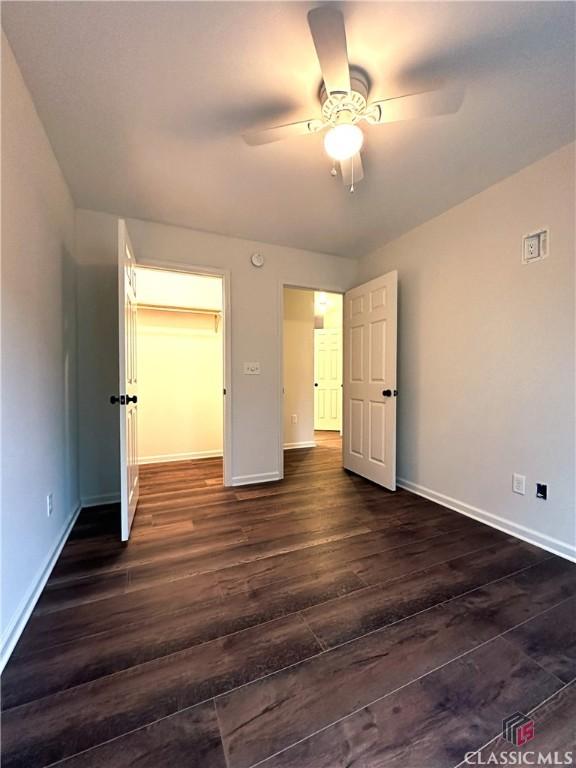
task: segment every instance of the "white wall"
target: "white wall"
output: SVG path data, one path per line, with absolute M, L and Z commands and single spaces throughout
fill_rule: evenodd
M 223 348 L 222 323 L 216 325 L 214 316 L 139 308 L 137 338 L 138 362 L 138 453 L 140 463 L 182 460 L 221 455 L 223 439 Z M 205 283 L 207 278 L 197 278 Z
M 74 207 L 68 189 L 6 39 L 2 36 L 2 443 L 2 663 L 6 659 L 28 615 L 78 507 L 77 468 L 75 268 L 72 255 L 74 244 Z M 53 493 L 53 514 L 47 517 L 46 494 Z
M 574 145 L 567 146 L 371 254 L 361 262 L 363 280 L 394 269 L 399 271 L 399 412 L 398 423 L 399 475 L 413 487 L 496 524 L 564 554 L 576 555 L 574 476 L 574 249 Z M 551 252 L 546 260 L 528 265 L 520 264 L 522 235 L 549 225 Z M 512 472 L 527 475 L 527 496 L 511 493 Z M 549 483 L 549 501 L 535 499 L 535 482 Z
M 281 284 L 341 291 L 354 284 L 358 265 L 354 260 L 248 241 L 149 222 L 129 220 L 128 225 L 137 260 L 153 260 L 226 269 L 230 271 L 232 308 L 229 320 L 232 343 L 231 401 L 233 430 L 232 453 L 232 476 L 236 483 L 278 478 L 283 464 L 279 441 L 282 412 L 280 375 L 282 348 L 279 340 L 282 320 L 280 313 Z M 108 398 L 118 387 L 116 309 L 116 218 L 108 214 L 79 210 L 76 217 L 76 241 L 79 275 L 80 388 L 83 393 L 80 408 L 80 470 L 82 498 L 86 501 L 96 501 L 116 496 L 119 488 L 117 410 L 108 404 Z M 244 362 L 259 361 L 262 372 L 260 376 L 244 375 L 241 368 Z M 250 255 L 256 251 L 263 253 L 267 262 L 260 270 L 250 265 Z
M 223 297 L 222 280 L 218 277 L 158 269 L 142 268 L 136 268 L 136 274 L 138 297 L 138 303 L 159 306 L 182 307 L 221 311 L 223 304 Z
M 79 445 L 79 486 L 83 506 L 119 499 L 119 432 L 118 409 L 108 403 L 110 395 L 118 393 L 119 382 L 118 359 L 118 283 L 116 258 L 117 244 L 117 227 L 115 218 L 106 214 L 85 215 L 77 209 L 75 254 L 77 262 L 78 352 L 78 388 L 81 395 L 78 399 Z
M 283 365 L 284 387 L 284 445 L 288 448 L 312 446 L 314 441 L 314 292 L 287 288 L 284 291 L 284 319 L 283 334 L 284 356 Z M 293 423 L 293 416 L 297 418 L 297 423 Z

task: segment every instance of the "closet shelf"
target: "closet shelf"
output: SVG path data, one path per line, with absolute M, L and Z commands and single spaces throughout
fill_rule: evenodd
M 137 302 L 138 309 L 142 309 L 160 311 L 177 312 L 193 314 L 211 315 L 214 316 L 215 324 L 215 332 L 217 332 L 222 314 L 222 310 L 213 309 L 188 307 L 153 304 Z

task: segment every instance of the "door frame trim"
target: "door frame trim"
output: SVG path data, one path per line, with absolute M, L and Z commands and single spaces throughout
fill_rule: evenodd
M 281 352 L 279 359 L 277 382 L 278 403 L 277 410 L 277 432 L 278 436 L 277 451 L 277 459 L 280 479 L 284 479 L 284 359 L 284 288 L 337 294 L 344 297 L 346 291 L 338 286 L 328 287 L 324 284 L 308 285 L 296 284 L 290 281 L 280 280 L 278 284 L 278 294 L 277 335 Z
M 149 258 L 137 260 L 136 266 L 141 267 L 158 269 L 167 271 L 218 277 L 222 279 L 223 296 L 222 311 L 223 353 L 223 386 L 227 393 L 223 397 L 223 480 L 225 488 L 232 486 L 232 423 L 232 395 L 231 382 L 232 378 L 231 327 L 229 320 L 231 316 L 231 287 L 230 270 L 178 261 Z

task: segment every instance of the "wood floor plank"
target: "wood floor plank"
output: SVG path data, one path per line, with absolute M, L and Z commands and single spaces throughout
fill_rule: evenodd
M 317 637 L 328 647 L 336 645 L 403 618 L 443 601 L 546 559 L 548 555 L 541 550 L 523 543 L 510 540 L 504 544 L 482 550 L 471 557 L 458 558 L 389 582 L 370 587 L 356 593 L 353 599 L 344 597 L 307 610 L 304 614 Z
M 501 732 L 503 718 L 517 711 L 532 708 L 559 689 L 561 684 L 518 650 L 511 647 L 499 637 L 489 643 L 393 693 L 263 763 L 263 768 L 346 768 L 350 765 L 374 768 L 450 768 L 463 760 L 466 753 L 477 750 L 485 741 Z M 248 768 L 254 756 L 244 753 L 235 755 L 227 752 L 229 768 Z
M 216 704 L 230 766 L 248 766 L 286 748 L 417 678 L 458 655 L 470 650 L 493 634 L 484 624 L 458 612 L 448 605 L 435 607 L 410 619 L 359 639 L 283 671 L 218 699 Z
M 225 599 L 213 599 L 194 605 L 193 610 L 151 617 L 146 622 L 122 627 L 121 631 L 114 629 L 76 641 L 52 646 L 48 657 L 44 646 L 34 653 L 27 653 L 36 637 L 38 644 L 46 644 L 46 636 L 32 633 L 30 642 L 24 643 L 5 671 L 4 678 L 5 693 L 9 701 L 20 700 L 25 691 L 28 697 L 46 695 L 154 660 L 214 639 L 294 613 L 303 608 L 338 595 L 361 589 L 363 585 L 352 571 L 342 571 L 324 575 L 320 578 L 306 574 L 241 596 L 235 595 Z
M 3 765 L 31 768 L 59 760 L 199 703 L 216 695 L 318 653 L 321 648 L 300 617 L 294 616 L 239 633 L 88 683 L 6 711 L 3 716 Z M 26 722 L 25 734 L 20 728 Z
M 127 569 L 108 574 L 88 576 L 82 579 L 75 579 L 72 584 L 65 582 L 55 582 L 47 584 L 34 610 L 34 617 L 109 597 L 122 594 L 129 589 L 129 573 Z
M 528 583 L 520 582 L 520 574 L 506 578 L 481 590 L 482 596 L 475 601 L 464 595 L 317 656 L 218 699 L 217 707 L 229 754 L 243 751 L 264 759 L 260 751 L 264 742 L 270 754 L 279 751 L 363 707 L 454 658 L 497 636 L 528 616 L 544 610 L 550 601 L 560 601 L 571 591 L 576 593 L 576 580 L 570 563 L 561 563 L 554 574 L 547 561 L 528 569 L 533 572 Z M 263 743 L 262 734 L 268 734 Z
M 139 554 L 131 554 L 129 558 L 118 549 L 105 550 L 85 555 L 77 550 L 72 557 L 69 556 L 56 566 L 53 583 L 73 582 L 77 579 L 125 570 L 134 566 L 149 565 L 153 568 L 165 563 L 169 568 L 171 559 L 177 561 L 183 558 L 198 559 L 201 563 L 206 557 L 216 556 L 232 558 L 231 553 L 245 542 L 244 536 L 240 529 L 238 533 L 231 536 L 225 536 L 218 542 L 215 538 L 212 542 L 199 540 L 185 541 L 176 536 L 177 543 L 172 543 L 166 550 L 162 549 L 161 542 L 156 543 L 156 547 L 150 547 Z M 122 548 L 127 550 L 135 545 L 131 541 L 129 546 Z
M 19 646 L 17 655 L 26 655 L 65 643 L 76 642 L 87 636 L 95 635 L 151 621 L 156 621 L 165 614 L 173 615 L 183 611 L 193 611 L 209 603 L 220 602 L 220 593 L 217 581 L 210 573 L 174 581 L 168 590 L 162 585 L 109 597 L 46 614 L 42 613 L 31 618 L 29 626 L 30 630 Z
M 299 571 L 322 573 L 340 568 L 352 567 L 354 563 L 368 556 L 397 550 L 397 559 L 402 557 L 401 548 L 425 541 L 428 548 L 435 548 L 441 538 L 447 536 L 446 531 L 439 530 L 436 522 L 425 519 L 416 523 L 392 520 L 386 530 L 374 531 L 337 541 L 320 544 L 297 551 L 257 559 L 235 566 L 220 570 L 218 576 L 221 584 L 226 593 L 233 594 L 245 591 L 245 584 L 247 580 L 253 585 L 258 587 L 273 583 Z
M 506 541 L 506 535 L 494 531 L 481 529 L 471 531 L 457 532 L 453 535 L 443 537 L 430 546 L 430 542 L 425 541 L 411 544 L 401 549 L 386 553 L 377 553 L 355 561 L 350 565 L 355 572 L 367 585 L 374 585 L 442 563 L 467 554 L 474 556 L 473 553 Z
M 576 594 L 576 568 L 568 561 L 554 557 L 543 561 L 511 576 L 495 581 L 471 591 L 456 598 L 463 612 L 470 613 L 481 617 L 492 625 L 500 632 L 505 632 L 515 626 L 534 618 L 551 607 L 561 603 L 567 605 L 567 601 Z
M 198 566 L 193 572 L 206 572 L 236 564 L 326 543 L 352 538 L 358 535 L 371 532 L 367 526 L 350 526 L 346 525 L 326 531 L 305 531 L 246 543 L 244 533 L 236 534 L 227 539 L 221 540 L 220 536 L 192 537 L 177 537 L 173 542 L 171 538 L 162 547 L 162 542 L 138 542 L 138 549 L 130 556 L 114 551 L 102 554 L 77 552 L 72 557 L 68 557 L 56 568 L 55 581 L 73 576 L 80 578 L 87 575 L 108 573 L 128 567 L 143 565 L 149 565 L 151 569 L 158 570 L 160 560 L 170 568 L 170 561 L 195 560 Z
M 256 564 L 282 556 L 289 560 L 303 552 L 312 551 L 319 552 L 338 551 L 349 542 L 352 548 L 359 539 L 367 542 L 375 537 L 373 532 L 354 536 L 336 537 L 316 536 L 301 538 L 299 548 L 293 539 L 290 543 L 283 539 L 255 544 L 244 544 L 233 548 L 196 556 L 185 554 L 159 562 L 154 562 L 134 565 L 128 568 L 130 589 L 144 587 L 196 574 L 216 572 L 222 574 L 224 570 L 249 564 Z M 410 535 L 408 526 L 399 533 L 398 538 L 406 541 Z M 334 570 L 341 570 L 348 560 L 342 559 L 334 564 Z M 279 578 L 286 578 L 285 574 Z
M 364 584 L 373 584 L 423 568 L 427 565 L 448 560 L 464 553 L 490 546 L 505 539 L 504 535 L 484 530 L 462 533 L 451 537 L 425 526 L 411 526 L 400 524 L 391 528 L 382 536 L 371 533 L 333 544 L 321 545 L 296 552 L 263 559 L 222 570 L 218 573 L 219 581 L 225 594 L 238 594 L 283 580 L 303 571 L 320 575 L 342 568 L 347 568 L 356 573 Z M 430 541 L 431 536 L 437 536 L 433 546 Z M 402 540 L 405 546 L 398 546 Z
M 566 684 L 576 679 L 576 599 L 570 599 L 564 603 L 551 609 L 507 633 L 505 639 L 517 646 L 549 672 L 556 676 Z
M 164 719 L 103 745 L 61 762 L 62 768 L 159 768 L 163 766 L 174 768 L 227 768 L 218 729 L 218 725 L 212 703 L 206 703 L 169 718 Z
M 70 550 L 65 548 L 55 569 L 57 578 L 62 571 L 72 570 L 76 577 L 87 572 L 103 572 L 122 568 L 128 565 L 153 561 L 159 558 L 168 558 L 182 554 L 192 555 L 217 551 L 236 546 L 245 542 L 243 531 L 239 528 L 229 533 L 191 532 L 157 541 L 142 541 L 136 546 L 126 546 L 116 543 L 105 552 L 100 541 L 87 542 L 85 546 Z

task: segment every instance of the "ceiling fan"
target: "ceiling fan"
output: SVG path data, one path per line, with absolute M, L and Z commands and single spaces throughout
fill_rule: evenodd
M 372 125 L 381 125 L 386 123 L 457 112 L 463 101 L 464 92 L 462 86 L 456 86 L 368 102 L 369 88 L 369 79 L 363 71 L 349 65 L 344 21 L 341 11 L 329 5 L 312 9 L 308 14 L 308 22 L 320 65 L 323 81 L 319 96 L 320 102 L 320 116 L 302 121 L 248 132 L 244 134 L 244 139 L 248 145 L 259 145 L 290 138 L 299 135 L 316 133 L 328 129 L 324 138 L 324 148 L 335 164 L 331 174 L 336 175 L 335 167 L 338 162 L 343 183 L 354 192 L 354 184 L 363 178 L 363 166 L 360 152 L 363 144 L 363 133 L 358 123 L 363 120 Z

